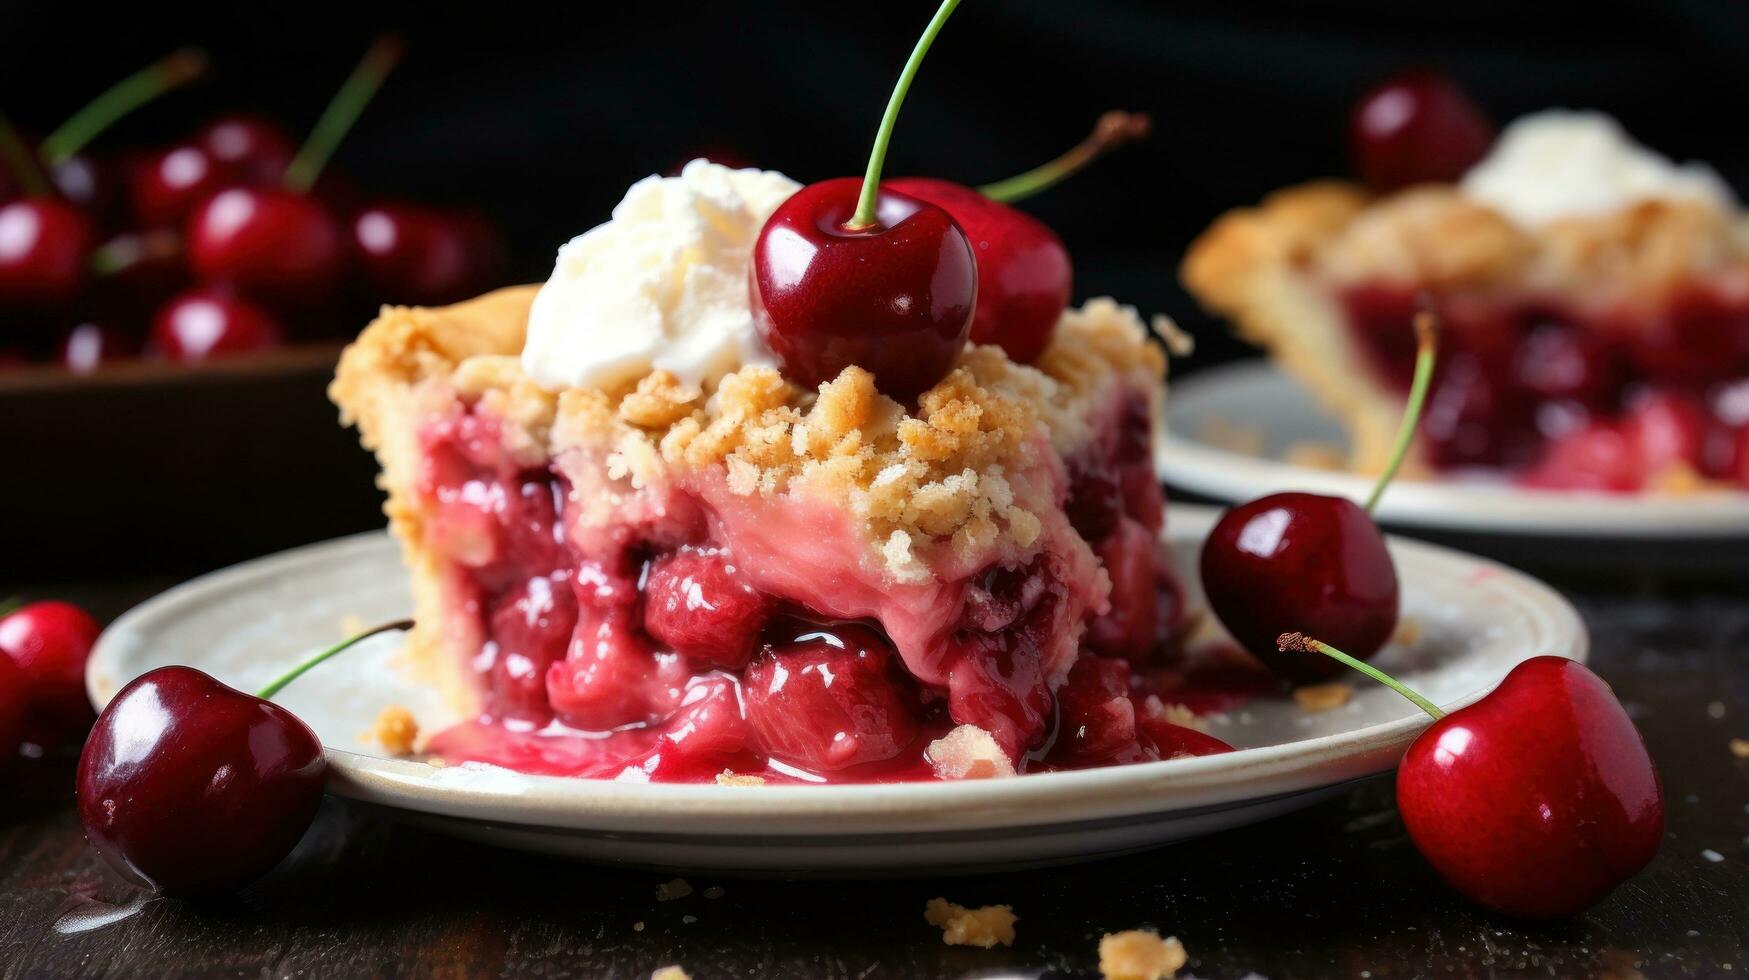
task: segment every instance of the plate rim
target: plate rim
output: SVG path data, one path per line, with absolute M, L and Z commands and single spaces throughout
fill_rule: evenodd
M 1430 720 L 1417 713 L 1355 729 L 1220 755 L 979 781 L 737 787 L 715 785 L 634 783 L 534 775 L 471 765 L 437 767 L 411 760 L 383 758 L 325 744 L 331 793 L 369 803 L 509 825 L 607 832 L 674 828 L 702 839 L 754 833 L 828 837 L 872 833 L 887 837 L 967 829 L 1059 825 L 1103 818 L 1182 812 L 1210 806 L 1231 806 L 1309 790 L 1386 771 Z M 127 681 L 109 667 L 148 640 L 156 622 L 175 617 L 193 602 L 207 602 L 272 578 L 301 563 L 345 560 L 358 551 L 399 546 L 380 529 L 337 538 L 252 559 L 184 582 L 130 609 L 103 632 L 87 664 L 86 685 L 94 703 L 100 706 Z M 1498 562 L 1442 546 L 1390 536 L 1389 545 L 1402 561 L 1440 563 L 1469 576 L 1485 571 L 1545 628 L 1544 648 L 1524 652 L 1523 659 L 1549 653 L 1585 662 L 1590 638 L 1576 609 L 1551 586 Z M 1220 512 L 1203 505 L 1172 504 L 1166 538 L 1201 537 Z M 1495 677 L 1482 687 L 1443 705 L 1449 709 L 1472 703 L 1499 681 Z
M 1380 522 L 1405 527 L 1537 537 L 1658 540 L 1728 539 L 1749 537 L 1749 493 L 1726 491 L 1680 496 L 1638 496 L 1525 489 L 1502 485 L 1477 486 L 1404 480 L 1396 483 L 1380 502 L 1376 512 Z M 1265 359 L 1251 358 L 1205 368 L 1173 384 L 1162 435 L 1155 448 L 1155 468 L 1160 479 L 1184 490 L 1231 503 L 1276 490 L 1299 490 L 1365 498 L 1373 481 L 1353 474 L 1315 469 L 1214 447 L 1172 426 L 1174 410 L 1212 399 L 1221 388 L 1242 383 L 1272 383 L 1300 386 Z

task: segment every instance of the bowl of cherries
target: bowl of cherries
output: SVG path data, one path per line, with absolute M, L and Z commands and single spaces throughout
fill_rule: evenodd
M 212 562 L 373 524 L 377 502 L 365 494 L 339 494 L 337 472 L 364 467 L 350 439 L 337 436 L 323 391 L 343 339 L 384 303 L 430 305 L 454 302 L 498 284 L 505 252 L 493 223 L 471 209 L 370 194 L 327 165 L 403 53 L 398 38 L 374 43 L 306 134 L 255 112 L 223 112 L 159 146 L 110 146 L 111 125 L 206 78 L 208 59 L 200 50 L 179 50 L 117 82 L 40 139 L 0 115 L 0 439 L 32 464 L 0 474 L 0 503 L 24 532 L 26 546 L 113 542 L 118 533 L 144 551 L 202 541 L 237 541 L 237 550 L 198 556 Z M 305 525 L 262 539 L 264 509 Z M 118 509 L 113 496 L 122 485 L 136 498 Z M 53 476 L 58 492 L 42 493 L 44 474 Z

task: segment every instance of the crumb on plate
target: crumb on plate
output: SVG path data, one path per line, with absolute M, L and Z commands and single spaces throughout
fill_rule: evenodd
M 1176 937 L 1163 938 L 1151 930 L 1128 930 L 1103 936 L 1099 944 L 1099 968 L 1105 980 L 1165 980 L 1175 976 L 1188 960 L 1187 952 Z
M 1332 682 L 1328 683 L 1305 685 L 1294 689 L 1293 697 L 1303 711 L 1310 713 L 1323 713 L 1342 707 L 1350 701 L 1354 692 L 1353 686 L 1345 682 Z
M 1016 775 L 1012 762 L 990 733 L 975 725 L 965 724 L 955 728 L 926 747 L 924 755 L 940 779 L 949 780 L 994 778 Z
M 419 731 L 417 721 L 409 710 L 399 705 L 390 705 L 382 710 L 374 721 L 371 729 L 361 735 L 361 741 L 378 744 L 392 756 L 404 756 L 412 754 Z
M 691 894 L 693 890 L 689 882 L 683 878 L 676 878 L 658 885 L 656 889 L 656 897 L 659 902 L 664 902 L 683 898 Z
M 991 905 L 971 910 L 938 896 L 926 903 L 925 918 L 928 923 L 943 930 L 943 944 L 973 946 L 988 949 L 998 944 L 1012 946 L 1015 936 L 1014 924 L 1017 920 L 1010 905 Z
M 715 777 L 716 784 L 726 786 L 757 786 L 765 784 L 765 780 L 762 776 L 747 774 L 738 774 L 726 769 Z

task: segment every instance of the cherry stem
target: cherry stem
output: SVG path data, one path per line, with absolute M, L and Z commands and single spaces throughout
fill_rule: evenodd
M 413 620 L 406 619 L 380 625 L 350 637 L 314 655 L 262 688 L 256 696 L 264 700 L 269 700 L 279 693 L 284 687 L 316 666 L 370 637 L 390 631 L 403 631 L 413 628 Z
M 1400 694 L 1436 720 L 1442 719 L 1447 713 L 1420 694 L 1384 672 L 1327 644 L 1297 632 L 1281 634 L 1277 641 L 1278 647 L 1282 652 L 1319 653 L 1336 660 L 1370 677 Z
M 1417 356 L 1409 396 L 1388 463 L 1375 484 L 1363 508 L 1369 515 L 1373 512 L 1404 461 L 1416 431 L 1429 389 L 1436 358 L 1438 328 L 1436 318 L 1431 312 L 1424 310 L 1416 314 L 1413 323 L 1417 341 Z
M 119 235 L 97 248 L 91 255 L 90 272 L 99 277 L 114 275 L 150 258 L 169 258 L 181 253 L 181 243 L 179 235 L 171 229 L 160 229 L 140 233 Z
M 312 187 L 335 150 L 402 56 L 404 45 L 399 37 L 391 35 L 376 40 L 326 108 L 287 169 L 283 180 L 287 188 L 299 193 L 306 192 Z
M 28 196 L 47 196 L 51 189 L 47 178 L 31 151 L 5 116 L 0 114 L 0 155 L 4 156 L 10 169 Z
M 890 138 L 909 87 L 932 43 L 961 0 L 944 0 L 923 32 L 906 63 L 896 84 L 878 128 L 855 212 L 845 226 L 847 230 L 855 231 L 872 227 L 877 224 L 876 207 L 881 173 Z
M 121 80 L 91 101 L 43 140 L 40 146 L 41 159 L 51 168 L 59 165 L 77 153 L 117 120 L 141 106 L 180 86 L 199 78 L 207 68 L 206 53 L 198 48 L 183 48 Z
M 1006 203 L 1012 203 L 1036 195 L 1079 171 L 1106 154 L 1130 142 L 1147 137 L 1151 130 L 1151 118 L 1148 114 L 1111 110 L 1101 116 L 1090 134 L 1074 147 L 1049 162 L 1009 178 L 979 186 L 977 190 L 991 199 Z

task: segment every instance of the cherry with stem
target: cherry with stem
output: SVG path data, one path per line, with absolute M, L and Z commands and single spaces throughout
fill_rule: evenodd
M 1330 644 L 1296 631 L 1277 638 L 1283 655 L 1316 654 L 1365 673 L 1403 695 L 1434 720 L 1406 751 L 1397 773 L 1397 802 L 1404 824 L 1419 851 L 1450 884 L 1476 902 L 1513 916 L 1536 919 L 1570 916 L 1595 903 L 1647 865 L 1658 852 L 1663 832 L 1663 795 L 1654 764 L 1637 729 L 1607 684 L 1579 662 L 1556 656 L 1536 656 L 1515 666 L 1495 689 L 1473 703 L 1447 712 L 1399 681 Z
M 803 385 L 821 385 L 853 366 L 869 371 L 884 394 L 909 402 L 944 378 L 964 348 L 978 293 L 977 266 L 967 236 L 946 209 L 880 184 L 885 157 L 903 101 L 924 57 L 960 0 L 944 0 L 912 51 L 884 112 L 863 179 L 841 178 L 809 185 L 790 197 L 766 220 L 753 249 L 748 295 L 757 328 L 789 378 Z
M 1401 589 L 1383 534 L 1370 516 L 1397 473 L 1411 445 L 1429 389 L 1436 359 L 1437 331 L 1433 314 L 1424 312 L 1415 319 L 1418 349 L 1415 371 L 1405 411 L 1389 461 L 1362 507 L 1343 497 L 1294 492 L 1273 494 L 1235 507 L 1223 514 L 1204 543 L 1200 563 L 1204 590 L 1211 608 L 1241 646 L 1283 677 L 1298 683 L 1333 677 L 1341 668 L 1329 660 L 1283 656 L 1275 639 L 1295 629 L 1328 637 L 1363 661 L 1379 651 L 1397 629 Z
M 203 899 L 234 893 L 268 872 L 288 854 L 312 823 L 322 794 L 326 765 L 321 744 L 314 732 L 292 713 L 268 700 L 304 672 L 379 633 L 412 628 L 406 619 L 359 633 L 318 653 L 250 696 L 188 666 L 166 666 L 146 673 L 124 687 L 100 714 L 78 764 L 77 805 L 88 838 L 112 867 L 129 880 L 176 898 Z

